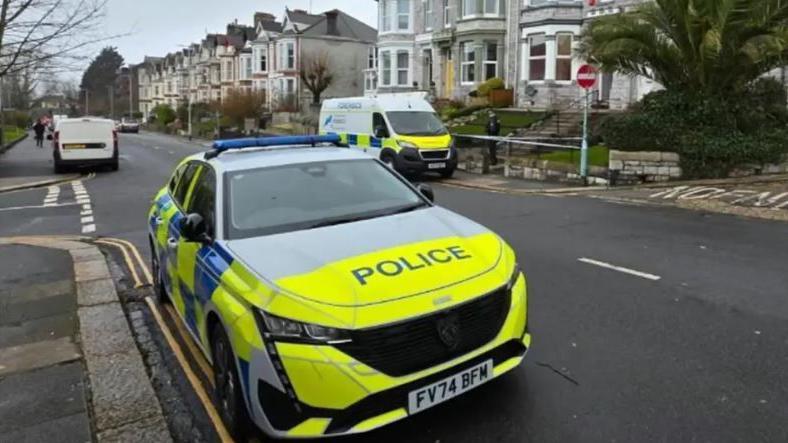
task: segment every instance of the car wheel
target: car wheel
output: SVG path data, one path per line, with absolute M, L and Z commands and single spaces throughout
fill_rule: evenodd
M 440 172 L 441 177 L 445 179 L 451 179 L 455 171 L 455 169 L 451 168 L 453 169 L 447 169 Z
M 153 277 L 153 286 L 156 297 L 162 303 L 169 303 L 170 300 L 163 283 L 162 272 L 157 253 L 151 241 L 151 266 Z
M 233 438 L 237 441 L 244 441 L 244 437 L 249 434 L 249 420 L 242 394 L 242 389 L 236 366 L 235 357 L 228 338 L 221 324 L 217 323 L 212 329 L 212 349 L 214 380 L 214 400 L 224 423 Z

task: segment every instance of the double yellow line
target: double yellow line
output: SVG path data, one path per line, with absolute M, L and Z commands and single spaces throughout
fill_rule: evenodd
M 203 406 L 216 431 L 222 443 L 233 443 L 233 439 L 227 430 L 209 396 L 199 379 L 192 369 L 182 348 L 165 321 L 157 303 L 149 296 L 145 300 L 178 362 Z M 97 243 L 113 247 L 119 250 L 123 256 L 136 288 L 153 285 L 153 279 L 150 271 L 138 250 L 132 243 L 122 239 L 112 238 L 102 238 L 94 241 Z M 212 369 L 202 354 L 195 345 L 192 337 L 185 329 L 178 315 L 170 305 L 166 305 L 165 309 L 176 329 L 182 342 L 185 343 L 192 357 L 208 382 L 213 387 L 214 379 Z

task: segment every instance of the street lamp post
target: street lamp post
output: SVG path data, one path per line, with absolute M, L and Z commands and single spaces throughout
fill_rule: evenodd
M 89 115 L 89 92 L 91 92 L 87 89 L 83 89 L 83 90 L 85 94 L 85 109 L 84 113 L 86 117 L 87 116 Z

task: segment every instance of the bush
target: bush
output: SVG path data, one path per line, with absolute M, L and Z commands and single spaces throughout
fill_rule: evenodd
M 627 113 L 609 116 L 599 124 L 594 137 L 601 139 L 612 149 L 628 151 L 651 150 L 678 152 L 681 156 L 683 171 L 688 178 L 715 178 L 725 176 L 738 166 L 749 164 L 759 164 L 779 161 L 781 154 L 788 152 L 788 144 L 785 137 L 788 133 L 788 113 L 785 106 L 786 95 L 782 85 L 771 80 L 760 80 L 753 83 L 743 95 L 725 97 L 696 95 L 666 91 L 660 91 L 648 95 Z
M 155 116 L 155 120 L 157 124 L 161 127 L 165 127 L 171 123 L 174 122 L 177 117 L 176 112 L 168 105 L 158 105 L 152 109 L 152 115 Z
M 479 86 L 477 90 L 480 97 L 488 97 L 491 90 L 497 90 L 505 88 L 505 83 L 503 79 L 495 77 L 488 80 L 483 83 Z
M 447 112 L 446 115 L 447 119 L 451 120 L 456 118 L 468 116 L 482 109 L 487 107 L 479 105 L 477 106 L 471 106 L 453 111 L 454 112 Z
M 25 112 L 17 111 L 5 111 L 3 115 L 5 124 L 11 126 L 22 128 L 26 128 L 31 125 L 32 121 L 29 114 Z

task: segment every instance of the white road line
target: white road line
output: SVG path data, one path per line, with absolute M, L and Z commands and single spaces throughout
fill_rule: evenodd
M 607 263 L 600 261 L 587 258 L 579 258 L 578 261 L 589 264 L 612 270 L 631 275 L 650 280 L 655 281 L 661 280 L 661 277 L 656 275 L 643 272 L 623 267 L 617 266 Z
M 59 207 L 74 206 L 76 203 L 65 203 L 61 204 L 48 204 L 37 206 L 26 206 L 8 207 L 0 208 L 0 211 L 9 211 L 18 210 L 35 209 L 52 208 Z
M 82 233 L 85 234 L 94 233 L 96 230 L 95 217 L 93 216 L 93 212 L 90 197 L 82 181 L 73 181 L 71 184 L 78 204 L 82 205 L 82 209 L 80 212 L 80 222 L 82 229 Z

